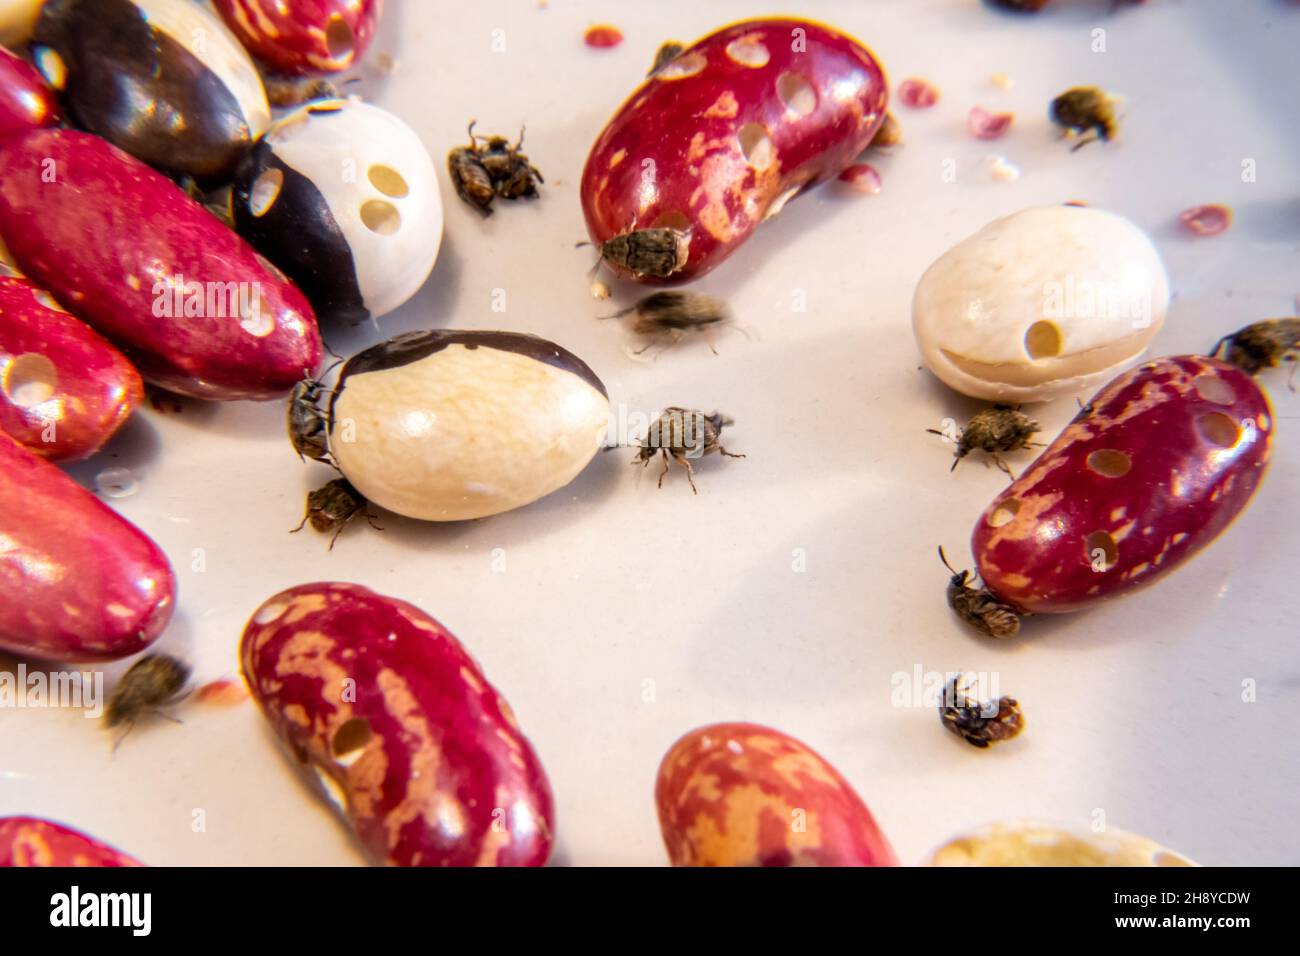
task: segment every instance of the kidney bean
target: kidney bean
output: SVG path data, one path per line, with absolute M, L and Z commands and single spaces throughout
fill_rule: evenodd
M 415 606 L 353 584 L 315 582 L 274 595 L 254 613 L 244 632 L 240 647 L 243 673 L 258 706 L 302 767 L 314 775 L 374 860 L 401 866 L 468 865 L 541 866 L 550 854 L 553 826 L 552 795 L 542 767 L 506 703 L 457 640 L 443 626 Z
M 85 458 L 98 451 L 143 401 L 143 384 L 136 370 L 118 350 L 51 300 L 41 301 L 41 290 L 20 279 L 0 276 L 0 429 L 41 457 L 55 461 Z
M 979 573 L 997 598 L 1027 613 L 1068 612 L 1156 581 L 1209 544 L 1247 505 L 1264 473 L 1272 444 L 1273 420 L 1268 399 L 1248 373 L 1217 359 L 1188 355 L 1150 361 L 1124 373 L 1104 387 L 1031 466 L 993 501 L 977 523 L 971 540 Z
M 170 618 L 175 601 L 175 579 L 167 558 L 152 540 L 53 465 L 37 457 L 6 436 L 0 435 L 0 562 L 0 649 L 38 658 L 81 661 L 111 660 L 140 652 L 159 636 Z
M 144 865 L 126 854 L 83 833 L 55 822 L 28 816 L 0 817 L 0 867 L 136 867 Z
M 659 767 L 656 796 L 661 831 L 673 866 L 898 866 L 897 857 L 861 798 L 825 759 L 800 742 L 776 730 L 748 723 L 723 723 L 698 728 L 676 741 Z
M 215 0 L 216 8 L 232 31 L 256 58 L 274 70 L 284 74 L 297 75 L 346 70 L 361 60 L 373 39 L 383 8 L 383 0 L 297 0 L 291 6 L 275 0 Z
M 888 89 L 881 67 L 869 51 L 853 39 L 829 27 L 795 19 L 766 19 L 735 24 L 698 41 L 648 78 L 617 112 L 592 147 L 583 173 L 581 193 L 589 234 L 597 245 L 635 229 L 666 228 L 689 231 L 689 255 L 677 271 L 658 276 L 621 272 L 645 281 L 683 282 L 704 275 L 733 253 L 763 220 L 777 213 L 788 199 L 840 174 L 869 144 L 885 117 Z
M 270 110 L 261 77 L 245 50 L 206 5 L 186 0 L 50 0 L 44 4 L 31 46 L 34 62 L 58 93 L 72 121 L 155 167 L 217 186 L 227 180 L 241 157 L 270 124 Z
M 181 394 L 207 399 L 272 399 L 283 395 L 320 365 L 322 346 L 314 314 L 304 296 L 243 241 L 166 178 L 97 137 L 71 130 L 37 130 L 0 148 L 0 233 L 20 268 L 78 316 L 125 351 L 147 381 Z
M 1108 826 L 1104 832 L 1066 828 L 1038 822 L 1017 820 L 987 825 L 953 838 L 931 852 L 923 865 L 943 867 L 1052 867 L 1056 866 L 1155 867 L 1184 867 L 1197 865 L 1189 859 L 1149 839 Z
M 5 48 L 0 47 L 0 142 L 31 129 L 52 125 L 59 119 L 57 100 L 40 75 L 31 65 Z

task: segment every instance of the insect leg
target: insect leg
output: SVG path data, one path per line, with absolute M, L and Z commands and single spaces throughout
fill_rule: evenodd
M 684 468 L 687 473 L 689 483 L 694 494 L 698 495 L 698 490 L 693 479 L 693 467 L 689 459 L 679 454 L 674 454 L 674 458 L 680 466 Z
M 663 469 L 658 480 L 658 487 L 662 489 L 662 483 L 663 479 L 667 474 L 669 470 L 669 454 L 667 449 L 662 449 L 661 452 L 663 460 Z
M 741 458 L 746 458 L 748 455 L 737 453 L 731 453 L 719 444 L 718 446 L 718 450 L 724 457 Z

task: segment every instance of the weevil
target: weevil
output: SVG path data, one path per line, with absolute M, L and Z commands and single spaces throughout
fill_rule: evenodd
M 723 429 L 734 424 L 734 420 L 718 411 L 706 416 L 702 411 L 677 407 L 665 408 L 644 438 L 633 464 L 640 463 L 644 468 L 658 452 L 663 458 L 663 469 L 659 476 L 658 487 L 662 487 L 662 481 L 669 471 L 670 461 L 675 461 L 686 471 L 693 493 L 699 494 L 693 479 L 692 458 L 699 458 L 715 452 L 729 458 L 745 458 L 743 454 L 730 453 L 721 445 L 720 436 Z
M 959 617 L 977 630 L 993 638 L 1004 639 L 1013 637 L 1018 633 L 1023 614 L 1013 607 L 1001 601 L 986 587 L 975 588 L 972 584 L 973 574 L 969 571 L 956 572 L 947 560 L 942 547 L 938 549 L 942 563 L 952 574 L 947 587 L 947 599 L 950 606 Z
M 1003 404 L 996 404 L 975 414 L 957 436 L 954 460 L 950 470 L 954 470 L 960 460 L 973 451 L 979 450 L 988 454 L 1002 471 L 1011 476 L 1010 467 L 1000 458 L 999 453 L 1034 447 L 1039 444 L 1029 441 L 1033 434 L 1040 430 L 1039 424 L 1015 407 Z M 945 432 L 927 428 L 927 432 L 948 438 Z
M 1004 695 L 995 702 L 991 701 L 982 703 L 966 695 L 970 683 L 962 683 L 962 674 L 958 673 L 951 678 L 944 687 L 938 707 L 940 720 L 947 729 L 973 746 L 986 749 L 992 744 L 1013 738 L 1024 729 L 1024 720 L 1018 700 Z

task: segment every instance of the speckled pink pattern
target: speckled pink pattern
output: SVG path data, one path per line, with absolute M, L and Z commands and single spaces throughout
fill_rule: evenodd
M 243 672 L 255 700 L 291 752 L 333 793 L 364 847 L 375 860 L 398 866 L 538 866 L 547 862 L 554 824 L 551 792 L 541 764 L 519 728 L 510 709 L 457 640 L 446 629 L 415 606 L 353 584 L 315 582 L 276 594 L 256 611 L 245 629 L 240 649 Z
M 33 817 L 16 816 L 0 818 L 0 867 L 136 867 L 144 865 L 126 854 L 78 831 L 54 822 Z
M 1063 612 L 1127 592 L 1157 580 L 1211 542 L 1245 508 L 1262 477 L 1270 455 L 1274 421 L 1268 400 L 1252 377 L 1225 362 L 1201 356 L 1177 356 L 1151 361 L 1123 374 L 1106 386 L 1032 465 L 991 504 L 976 524 L 971 543 L 981 577 L 999 599 L 1032 613 Z M 1113 560 L 1088 539 L 1096 532 L 1109 534 L 1118 548 Z M 1128 460 L 1130 470 L 1116 476 L 1113 456 L 1089 457 L 1101 452 L 1118 452 Z M 996 527 L 1011 509 L 1015 516 Z
M 253 56 L 280 73 L 298 75 L 345 70 L 361 60 L 371 43 L 383 10 L 383 0 L 299 0 L 287 5 L 279 0 L 215 0 L 215 6 L 227 24 Z
M 631 230 L 665 226 L 691 230 L 689 258 L 682 269 L 666 279 L 643 278 L 648 282 L 682 283 L 706 274 L 734 252 L 778 203 L 793 193 L 838 176 L 867 147 L 884 119 L 889 94 L 884 74 L 871 53 L 853 39 L 826 26 L 800 20 L 772 19 L 737 23 L 700 40 L 654 74 L 622 106 L 593 145 L 583 173 L 581 191 L 589 234 L 596 244 Z M 765 129 L 771 146 L 770 163 L 748 162 L 739 140 L 748 123 Z M 699 63 L 701 70 L 673 79 Z

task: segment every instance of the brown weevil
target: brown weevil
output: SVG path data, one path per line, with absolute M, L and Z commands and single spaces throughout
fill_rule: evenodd
M 366 500 L 346 478 L 336 478 L 308 494 L 305 513 L 302 521 L 291 533 L 301 531 L 309 522 L 314 530 L 321 533 L 334 532 L 328 550 L 332 550 L 338 538 L 347 525 L 359 514 L 363 514 L 374 529 L 383 530 L 375 522 L 374 516 L 369 513 Z
M 734 420 L 718 412 L 706 416 L 702 411 L 677 407 L 669 407 L 664 410 L 650 428 L 633 463 L 641 463 L 644 468 L 659 452 L 663 458 L 663 469 L 659 476 L 658 487 L 662 487 L 662 482 L 669 470 L 670 460 L 675 461 L 686 471 L 693 493 L 698 494 L 693 478 L 693 468 L 690 459 L 717 452 L 726 457 L 743 458 L 747 456 L 729 452 L 720 444 L 720 435 L 723 428 L 734 424 Z
M 333 465 L 328 448 L 328 431 L 326 417 L 319 407 L 319 401 L 326 387 L 319 381 L 308 376 L 293 387 L 287 406 L 287 428 L 292 446 L 301 459 L 309 458 Z
M 1071 149 L 1076 150 L 1097 138 L 1104 142 L 1114 139 L 1118 131 L 1118 120 L 1115 109 L 1118 100 L 1096 86 L 1084 86 L 1070 89 L 1055 98 L 1049 106 L 1049 115 L 1051 120 L 1071 135 L 1081 135 L 1085 136 Z
M 1039 424 L 1015 407 L 1003 404 L 996 404 L 975 414 L 955 438 L 956 450 L 950 471 L 955 469 L 960 460 L 973 451 L 979 450 L 987 453 L 1002 471 L 1011 476 L 1011 470 L 1000 457 L 999 453 L 1034 447 L 1038 444 L 1030 441 L 1031 436 L 1039 430 Z M 927 429 L 927 432 L 949 438 L 945 433 L 934 429 Z
M 660 291 L 647 296 L 630 306 L 602 319 L 614 319 L 634 313 L 633 331 L 639 335 L 655 338 L 670 336 L 674 342 L 687 332 L 709 330 L 730 320 L 730 315 L 725 302 L 703 294 L 678 291 Z M 717 354 L 710 340 L 710 348 Z M 644 352 L 649 345 L 636 352 Z
M 597 263 L 606 262 L 637 277 L 666 278 L 681 270 L 689 259 L 690 231 L 664 227 L 634 229 L 611 238 L 598 245 L 600 257 Z M 578 246 L 589 244 L 584 242 Z
M 941 545 L 938 550 L 942 563 L 952 574 L 947 587 L 947 599 L 950 606 L 961 619 L 979 631 L 993 638 L 1004 639 L 1013 637 L 1018 633 L 1023 614 L 1013 607 L 1001 601 L 986 587 L 976 588 L 971 583 L 973 576 L 970 571 L 955 571 L 947 560 Z
M 263 81 L 268 103 L 275 108 L 291 108 L 319 100 L 332 100 L 340 98 L 339 88 L 329 80 L 321 77 L 293 77 L 277 75 L 268 75 L 263 77 Z
M 471 122 L 468 131 L 470 139 L 469 145 L 455 148 L 448 154 L 448 165 L 450 177 L 459 196 L 485 216 L 491 215 L 493 199 L 499 196 L 506 199 L 533 198 L 538 195 L 536 184 L 545 182 L 542 175 L 522 152 L 523 131 L 515 145 L 511 146 L 508 140 L 500 136 L 482 137 L 472 133 L 476 122 Z
M 685 50 L 685 46 L 681 43 L 676 41 L 667 41 L 661 45 L 657 51 L 651 69 L 646 73 L 647 77 L 652 76 L 664 66 L 673 60 Z
M 967 696 L 970 685 L 962 681 L 964 675 L 957 673 L 945 684 L 938 707 L 941 723 L 950 731 L 973 746 L 987 749 L 991 744 L 1011 739 L 1024 729 L 1024 718 L 1018 702 L 1014 698 L 1003 696 L 996 701 L 980 702 Z
M 481 160 L 478 142 L 473 133 L 474 122 L 469 125 L 470 145 L 453 148 L 448 155 L 448 168 L 450 177 L 457 194 L 467 203 L 476 209 L 485 217 L 492 214 L 492 204 L 496 194 L 491 177 Z
M 1275 368 L 1284 362 L 1296 363 L 1300 370 L 1300 317 L 1266 319 L 1248 326 L 1220 339 L 1209 354 L 1214 357 L 1220 357 L 1253 376 L 1266 368 Z M 1294 391 L 1295 369 L 1288 386 Z
M 518 141 L 512 146 L 505 137 L 494 136 L 486 138 L 486 145 L 478 150 L 479 160 L 489 176 L 497 196 L 507 199 L 534 198 L 538 196 L 537 183 L 545 183 L 542 174 L 530 162 L 526 154 L 521 152 L 524 134 L 522 129 Z
M 136 661 L 119 680 L 108 699 L 104 714 L 105 727 L 112 728 L 126 723 L 127 729 L 114 744 L 114 750 L 134 726 L 135 722 L 147 713 L 158 713 L 172 720 L 176 720 L 161 712 L 161 708 L 177 698 L 190 676 L 190 668 L 183 662 L 166 654 L 149 654 Z

